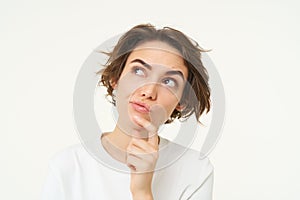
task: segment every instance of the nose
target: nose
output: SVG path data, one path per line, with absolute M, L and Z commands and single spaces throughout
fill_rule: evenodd
M 142 88 L 141 87 L 140 94 L 142 98 L 142 99 L 146 99 L 155 100 L 157 97 L 157 86 L 158 88 L 157 84 L 148 84 L 146 86 L 145 84 Z

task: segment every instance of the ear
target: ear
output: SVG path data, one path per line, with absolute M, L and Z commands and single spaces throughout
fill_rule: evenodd
M 186 106 L 183 104 L 182 105 L 178 103 L 178 104 L 175 109 L 180 112 L 184 109 L 185 109 Z
M 116 83 L 115 79 L 112 79 L 108 82 L 110 82 L 110 86 L 111 85 L 113 89 L 116 89 L 117 85 L 117 81 Z

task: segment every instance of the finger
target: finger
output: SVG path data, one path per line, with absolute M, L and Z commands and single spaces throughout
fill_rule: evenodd
M 151 163 L 156 163 L 157 157 L 158 159 L 158 155 L 157 153 L 145 154 L 141 153 L 143 154 L 137 153 L 138 154 L 134 153 L 128 153 L 127 156 L 127 162 L 131 159 L 135 158 L 135 160 L 139 160 L 140 163 L 147 163 L 147 165 L 151 165 Z M 129 162 L 132 164 L 137 164 L 135 163 Z
M 136 171 L 136 167 L 134 165 L 127 163 L 127 165 L 132 171 Z
M 129 155 L 128 154 L 126 163 L 128 167 L 134 171 L 140 171 L 138 172 L 144 171 L 153 170 L 155 166 L 155 162 L 152 160 L 155 158 L 148 156 L 146 158 L 142 158 L 131 155 Z
M 127 148 L 127 153 L 135 156 L 138 156 L 142 154 L 146 154 L 144 150 L 141 148 L 137 146 L 132 144 L 133 145 L 129 145 Z
M 143 118 L 136 116 L 134 116 L 134 119 L 137 123 L 138 124 L 144 128 L 148 131 L 148 142 L 154 146 L 155 147 L 159 146 L 158 145 L 158 141 L 157 128 L 149 121 Z
M 155 147 L 156 150 L 158 147 L 158 136 L 156 133 L 155 135 L 151 135 L 148 139 L 148 142 Z
M 150 133 L 155 134 L 157 132 L 157 128 L 149 121 L 141 117 L 137 116 L 133 116 L 133 118 L 137 124 L 144 128 Z
M 146 150 L 143 149 L 139 146 L 138 146 L 133 141 L 127 148 L 127 156 L 133 156 L 141 159 L 146 161 L 150 163 L 154 162 L 158 157 L 158 151 L 147 142 L 141 140 L 139 141 L 142 141 L 143 145 L 146 145 L 142 148 L 148 149 Z
M 127 157 L 127 161 L 126 162 L 128 163 L 126 163 L 129 168 L 133 171 L 137 171 L 137 170 L 139 167 L 140 159 L 133 156 L 128 155 L 130 156 Z
M 143 140 L 141 139 L 137 139 L 133 138 L 131 141 L 131 145 L 136 147 L 140 149 L 145 152 L 149 153 L 156 152 L 158 148 L 157 149 L 158 145 L 158 140 L 157 142 L 153 141 L 152 141 L 155 136 L 153 136 L 149 138 L 148 141 Z

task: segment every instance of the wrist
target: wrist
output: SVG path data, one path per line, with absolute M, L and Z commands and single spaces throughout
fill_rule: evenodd
M 132 191 L 132 194 L 133 200 L 153 200 L 152 192 L 150 191 L 142 191 L 144 192 L 138 191 Z

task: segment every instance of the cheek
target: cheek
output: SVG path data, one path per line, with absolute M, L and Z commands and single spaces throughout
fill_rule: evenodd
M 152 106 L 150 114 L 150 121 L 157 127 L 164 123 L 169 117 L 169 113 L 168 112 L 164 106 L 160 104 L 155 104 L 157 105 Z
M 175 100 L 174 103 L 170 104 L 172 103 L 169 104 L 168 111 L 168 116 L 172 116 L 171 115 L 176 108 L 176 107 L 178 104 L 177 98 L 175 103 Z
M 129 75 L 122 76 L 120 80 L 118 81 L 117 92 L 119 98 L 126 98 L 130 97 L 137 89 L 141 83 L 140 83 L 133 79 L 135 78 L 133 77 L 128 74 Z M 123 100 L 125 99 L 121 99 Z
M 168 117 L 171 116 L 171 115 L 178 104 L 179 100 L 176 95 L 170 92 L 165 91 L 161 97 L 161 99 L 159 103 L 165 110 L 166 113 Z
M 168 101 L 166 98 L 166 101 L 159 102 L 151 107 L 150 118 L 151 122 L 157 127 L 167 121 L 173 112 L 176 107 L 177 103 L 175 102 L 175 98 L 171 100 L 173 101 Z

